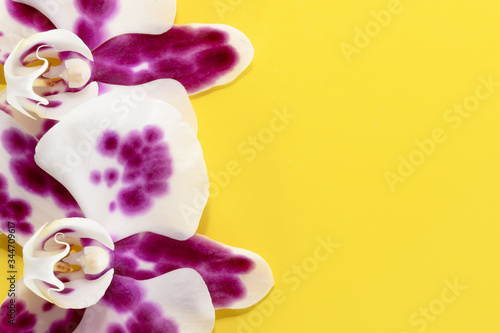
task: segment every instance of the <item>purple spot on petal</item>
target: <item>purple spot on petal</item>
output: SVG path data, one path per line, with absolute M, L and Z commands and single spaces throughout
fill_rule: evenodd
M 41 139 L 41 137 L 47 133 L 58 121 L 50 119 L 47 119 L 43 121 L 42 129 L 41 130 L 37 135 L 37 139 Z
M 57 293 L 63 294 L 63 295 L 72 293 L 75 289 L 73 288 L 65 288 L 65 289 Z
M 20 222 L 18 225 L 18 232 L 24 235 L 31 235 L 35 232 L 34 228 L 32 224 L 27 222 Z
M 162 160 L 164 159 L 155 159 L 153 158 L 143 165 L 143 175 L 144 179 L 147 183 L 160 182 L 164 182 L 164 180 L 169 178 L 172 174 L 172 168 L 171 163 L 168 159 Z
M 34 233 L 34 228 L 32 224 L 26 221 L 32 213 L 32 208 L 29 203 L 23 200 L 9 197 L 8 193 L 0 192 L 0 226 L 4 231 L 8 231 L 8 222 L 15 223 L 17 233 L 28 236 Z M 0 175 L 0 185 L 3 190 L 7 190 L 7 179 L 2 175 Z
M 150 302 L 143 302 L 145 303 L 140 303 L 134 311 L 133 316 L 126 321 L 126 326 L 130 332 L 143 333 L 158 332 L 171 333 L 175 333 L 179 332 L 177 324 L 171 320 L 164 317 L 160 307 Z
M 24 201 L 17 199 L 19 200 L 11 200 L 7 203 L 6 207 L 10 212 L 10 217 L 16 221 L 20 221 L 26 219 L 30 214 L 31 216 L 31 207 Z
M 50 302 L 47 302 L 43 305 L 42 310 L 45 312 L 49 311 L 55 306 L 54 304 Z
M 86 309 L 68 309 L 66 315 L 64 319 L 57 321 L 52 324 L 47 332 L 48 333 L 72 332 L 73 332 L 81 321 L 85 313 Z
M 83 218 L 85 217 L 83 213 L 80 211 L 71 211 L 66 214 L 67 219 L 68 218 L 72 218 L 77 217 Z
M 80 13 L 80 19 L 76 22 L 75 29 L 76 33 L 85 43 L 90 49 L 95 48 L 105 40 L 105 25 L 116 12 L 118 6 L 116 0 L 76 0 L 75 3 L 76 7 Z
M 154 196 L 161 195 L 167 193 L 168 189 L 168 185 L 167 183 L 159 182 L 150 182 L 145 185 L 145 190 L 147 194 L 152 195 L 156 195 Z
M 16 129 L 13 128 L 5 130 L 2 134 L 2 142 L 4 143 L 4 147 L 9 154 L 13 156 L 24 155 L 29 148 L 27 139 L 23 133 Z
M 104 179 L 108 187 L 110 188 L 114 185 L 115 185 L 119 178 L 119 172 L 117 169 L 113 168 L 108 168 L 110 169 L 105 170 L 104 175 Z
M 7 189 L 7 180 L 1 173 L 0 175 L 0 191 L 3 191 Z
M 34 332 L 33 329 L 37 321 L 36 315 L 27 311 L 26 307 L 26 303 L 18 298 L 15 303 L 13 311 L 8 307 L 12 304 L 10 302 L 11 298 L 6 298 L 6 299 L 1 306 L 0 313 L 0 318 L 2 318 L 2 333 L 32 332 Z M 6 324 L 11 312 L 15 315 L 15 325 Z
M 52 91 L 48 91 L 41 94 L 42 97 L 54 96 L 60 93 L 58 90 L 54 90 Z M 48 119 L 45 120 L 48 121 L 53 121 L 57 122 L 56 120 Z
M 48 193 L 48 189 L 47 178 L 43 171 L 36 166 L 35 163 L 28 160 L 13 159 L 10 163 L 10 169 L 15 179 L 17 184 L 18 184 L 25 189 L 35 194 L 44 196 Z
M 76 0 L 75 4 L 82 16 L 84 16 L 96 21 L 101 21 L 109 18 L 114 14 L 117 7 L 116 0 Z
M 97 150 L 104 156 L 109 157 L 113 157 L 116 153 L 118 151 L 119 137 L 118 133 L 114 131 L 107 131 L 103 133 L 98 142 Z
M 9 195 L 7 193 L 1 192 L 0 193 L 0 206 L 2 206 L 9 201 Z
M 79 207 L 75 200 L 64 186 L 51 177 L 52 176 L 47 175 L 49 180 L 49 185 L 50 193 L 54 200 L 58 205 L 60 207 L 64 208 L 68 210 L 73 209 L 78 209 Z
M 75 30 L 76 34 L 80 37 L 89 48 L 92 49 L 102 43 L 104 39 L 102 31 L 102 25 L 90 20 L 86 18 L 80 18 L 76 24 Z
M 132 215 L 145 212 L 152 206 L 152 202 L 140 186 L 136 186 L 134 187 L 129 187 L 122 190 L 118 193 L 118 206 L 125 214 Z
M 141 174 L 140 170 L 128 169 L 126 169 L 124 174 L 122 178 L 122 181 L 125 183 L 132 183 L 139 179 L 141 175 Z
M 127 333 L 127 330 L 122 326 L 118 324 L 113 324 L 107 327 L 106 333 Z
M 95 185 L 99 185 L 101 181 L 102 177 L 100 172 L 97 170 L 93 170 L 90 174 L 90 179 L 91 183 Z
M 129 166 L 138 166 L 142 163 L 142 159 L 139 153 L 144 144 L 142 138 L 138 132 L 132 131 L 126 138 L 120 150 L 119 155 L 119 159 L 120 163 L 125 163 Z
M 13 114 L 12 113 L 10 109 L 6 106 L 2 104 L 0 104 L 0 110 L 9 115 Z M 8 57 L 8 56 L 6 57 L 4 56 L 6 60 Z M 1 61 L 0 59 L 0 63 L 4 63 Z
M 151 126 L 147 126 L 143 129 L 142 133 L 145 139 L 148 143 L 154 143 L 162 139 L 163 139 L 164 135 L 163 131 L 157 127 L 153 126 L 149 125 Z
M 110 212 L 114 212 L 116 209 L 116 202 L 111 202 L 109 206 L 109 208 Z
M 128 279 L 115 275 L 111 283 L 103 297 L 102 300 L 111 306 L 113 306 L 117 312 L 126 312 L 134 308 L 136 304 L 140 302 L 142 298 L 142 294 L 138 284 L 134 281 L 132 279 Z
M 55 100 L 51 100 L 46 106 L 45 104 L 45 107 L 50 108 L 55 108 L 60 106 L 61 104 L 62 106 L 62 102 L 60 101 Z

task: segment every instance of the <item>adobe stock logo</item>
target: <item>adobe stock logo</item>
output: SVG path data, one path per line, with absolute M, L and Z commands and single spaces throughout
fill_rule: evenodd
M 288 289 L 281 289 L 278 287 L 274 287 L 267 297 L 256 306 L 247 314 L 238 318 L 239 324 L 235 333 L 255 333 L 256 329 L 264 324 L 266 319 L 273 315 L 278 307 L 288 301 L 287 293 L 295 292 L 301 287 L 304 282 L 311 278 L 312 274 L 316 273 L 321 264 L 330 259 L 336 249 L 340 248 L 340 244 L 332 242 L 331 236 L 317 238 L 317 244 L 311 255 L 307 256 L 299 263 L 293 265 L 282 274 L 282 282 Z
M 452 282 L 447 278 L 444 282 L 445 287 L 441 291 L 439 297 L 434 298 L 427 304 L 411 314 L 409 317 L 409 323 L 417 333 L 422 333 L 427 330 L 430 324 L 435 322 L 448 308 L 451 304 L 456 302 L 457 300 L 468 287 L 460 283 L 457 277 L 455 277 Z M 408 333 L 410 332 L 404 331 L 400 333 Z
M 255 161 L 261 152 L 265 151 L 272 144 L 279 134 L 285 131 L 293 122 L 297 116 L 295 113 L 291 112 L 285 108 L 271 110 L 273 115 L 270 119 L 267 124 L 253 134 L 246 137 L 243 141 L 238 144 L 236 149 L 238 153 L 237 158 L 227 162 L 225 168 L 217 172 L 209 172 L 210 186 L 210 195 L 214 198 L 218 196 L 222 190 L 228 187 L 234 177 L 239 176 L 247 165 Z
M 387 5 L 386 8 L 378 11 L 372 10 L 370 13 L 371 19 L 362 27 L 356 26 L 354 29 L 354 35 L 352 43 L 344 42 L 340 43 L 340 48 L 347 62 L 351 64 L 353 55 L 359 54 L 371 44 L 372 40 L 378 37 L 381 33 L 383 29 L 389 26 L 395 16 L 399 15 L 403 10 L 400 0 L 390 0 Z
M 206 201 L 209 195 L 212 199 L 216 197 L 225 189 L 230 185 L 233 179 L 243 173 L 246 167 L 257 159 L 259 154 L 269 148 L 278 135 L 286 130 L 287 127 L 291 125 L 297 116 L 296 114 L 289 111 L 285 108 L 272 110 L 272 116 L 266 125 L 252 135 L 247 136 L 236 148 L 238 154 L 236 158 L 228 161 L 222 169 L 216 172 L 212 171 L 208 172 L 210 186 L 208 194 L 195 189 L 192 193 L 192 202 L 190 205 L 182 204 L 178 206 L 185 220 L 190 222 L 192 214 L 197 214 L 204 209 Z
M 385 180 L 392 192 L 396 190 L 397 185 L 404 182 L 417 171 L 417 169 L 425 163 L 449 138 L 448 131 L 443 127 L 437 127 L 432 130 L 429 136 L 419 139 L 414 140 L 414 148 L 410 153 L 397 156 L 398 164 L 392 171 L 385 171 L 384 176 Z M 442 118 L 447 125 L 451 130 L 456 131 L 462 127 L 465 120 L 470 118 L 479 108 L 483 102 L 492 97 L 500 85 L 500 81 L 494 81 L 492 73 L 486 77 L 481 75 L 478 79 L 479 82 L 471 94 L 467 96 L 460 102 L 455 104 L 443 112 Z
M 220 20 L 224 20 L 224 18 L 227 12 L 232 12 L 237 7 L 241 5 L 245 0 L 215 0 L 214 4 L 214 8 Z

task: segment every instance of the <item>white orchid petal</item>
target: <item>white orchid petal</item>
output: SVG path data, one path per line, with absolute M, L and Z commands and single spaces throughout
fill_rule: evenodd
M 103 95 L 76 108 L 42 138 L 37 147 L 36 161 L 39 166 L 60 181 L 75 197 L 87 217 L 98 220 L 116 240 L 144 231 L 150 231 L 177 239 L 187 239 L 195 233 L 208 196 L 208 178 L 201 147 L 192 129 L 181 117 L 178 111 L 170 105 L 142 94 L 138 95 L 115 92 Z M 100 196 L 89 195 L 99 190 Z

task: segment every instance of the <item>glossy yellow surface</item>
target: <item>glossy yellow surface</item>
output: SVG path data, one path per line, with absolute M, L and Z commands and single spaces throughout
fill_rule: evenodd
M 199 230 L 215 240 L 256 251 L 269 261 L 277 282 L 270 296 L 259 305 L 245 311 L 219 311 L 215 333 L 338 332 L 347 333 L 500 332 L 498 317 L 500 236 L 500 32 L 498 20 L 500 2 L 408 0 L 362 1 L 234 0 L 179 0 L 177 22 L 225 23 L 237 27 L 249 36 L 257 52 L 250 68 L 234 83 L 191 98 L 200 123 L 199 135 L 211 177 L 212 193 Z

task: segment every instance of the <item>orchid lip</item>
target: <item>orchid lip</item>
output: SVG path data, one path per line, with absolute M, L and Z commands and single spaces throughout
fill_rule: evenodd
M 98 302 L 105 292 L 113 277 L 114 271 L 111 267 L 112 253 L 114 246 L 112 239 L 103 227 L 91 220 L 82 218 L 68 218 L 45 224 L 25 245 L 23 252 L 25 265 L 24 272 L 24 281 L 27 287 L 40 297 L 62 308 L 85 308 Z M 99 278 L 90 280 L 85 274 L 103 274 Z

